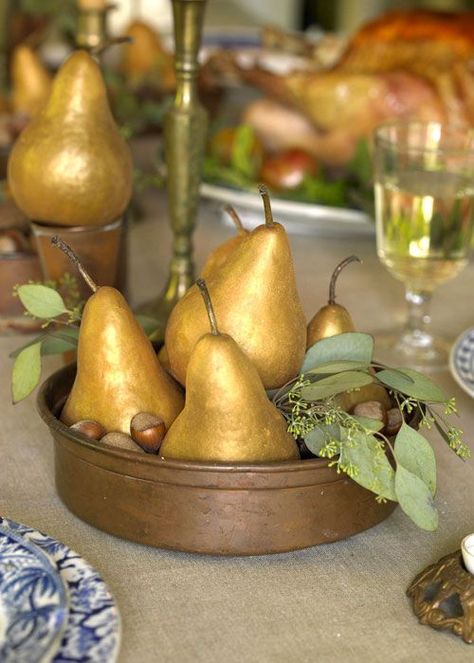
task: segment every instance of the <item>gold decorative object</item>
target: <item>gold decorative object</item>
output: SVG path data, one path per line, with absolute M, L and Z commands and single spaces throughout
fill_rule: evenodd
M 458 550 L 442 558 L 436 563 L 431 565 L 417 575 L 407 590 L 407 594 L 413 601 L 413 609 L 420 622 L 436 629 L 451 629 L 454 634 L 463 638 L 464 642 L 470 644 L 474 643 L 474 576 L 467 571 L 463 564 L 461 552 Z
M 108 41 L 108 30 L 107 21 L 108 13 L 115 8 L 115 5 L 97 1 L 93 2 L 85 0 L 79 0 L 78 4 L 79 12 L 76 39 L 76 43 L 78 47 L 86 50 L 100 50 Z
M 168 281 L 162 296 L 143 307 L 143 311 L 161 321 L 154 340 L 163 340 L 166 323 L 170 311 L 194 281 L 194 266 L 192 258 L 192 234 L 194 230 L 199 197 L 200 177 L 207 130 L 207 113 L 199 102 L 197 88 L 198 54 L 201 43 L 202 30 L 206 0 L 173 0 L 175 46 L 176 92 L 174 104 L 165 117 L 164 130 L 168 179 L 169 213 L 173 233 L 172 256 Z

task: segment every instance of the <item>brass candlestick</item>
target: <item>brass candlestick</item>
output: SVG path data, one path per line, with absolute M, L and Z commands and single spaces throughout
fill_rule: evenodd
M 207 128 L 207 113 L 199 102 L 197 87 L 198 60 L 206 0 L 172 0 L 174 23 L 175 49 L 175 66 L 177 83 L 175 101 L 165 118 L 164 127 L 165 149 L 168 177 L 167 181 L 170 221 L 174 236 L 172 247 L 173 252 L 167 285 L 161 296 L 144 307 L 143 311 L 157 319 L 160 324 L 153 340 L 158 341 L 163 340 L 167 319 L 172 308 L 194 281 L 192 234 L 194 230 L 199 197 L 199 189 Z

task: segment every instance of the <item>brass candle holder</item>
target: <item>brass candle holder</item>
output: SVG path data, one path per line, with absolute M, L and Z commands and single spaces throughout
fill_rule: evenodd
M 175 48 L 175 65 L 177 84 L 174 103 L 165 118 L 164 127 L 165 149 L 168 176 L 167 181 L 170 221 L 173 233 L 172 254 L 169 277 L 163 293 L 159 297 L 143 307 L 143 312 L 154 317 L 160 324 L 153 340 L 163 341 L 167 319 L 173 307 L 194 281 L 194 273 L 192 235 L 194 230 L 199 198 L 199 189 L 207 129 L 207 113 L 199 102 L 197 86 L 198 62 L 206 0 L 172 0 L 174 24 Z
M 468 572 L 463 563 L 461 552 L 458 550 L 442 558 L 436 563 L 431 565 L 417 575 L 408 588 L 407 595 L 413 600 L 413 610 L 421 623 L 436 629 L 448 629 L 461 638 L 468 644 L 472 644 L 474 640 L 474 576 Z
M 100 2 L 97 5 L 78 2 L 79 10 L 76 39 L 76 43 L 77 47 L 90 51 L 99 51 L 108 43 L 109 37 L 107 21 L 109 12 L 115 8 L 115 4 L 104 4 L 102 7 Z

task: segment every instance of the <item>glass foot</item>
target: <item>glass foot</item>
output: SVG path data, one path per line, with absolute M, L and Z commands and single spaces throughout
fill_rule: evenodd
M 426 372 L 434 372 L 446 369 L 448 365 L 450 346 L 450 342 L 443 338 L 425 333 L 427 332 L 399 330 L 390 332 L 384 331 L 372 333 L 375 339 L 375 350 L 374 355 L 376 360 L 391 366 L 407 367 Z

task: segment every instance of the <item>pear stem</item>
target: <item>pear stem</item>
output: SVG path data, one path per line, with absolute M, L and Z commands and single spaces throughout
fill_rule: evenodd
M 246 230 L 238 214 L 234 208 L 230 205 L 226 205 L 223 210 L 230 216 L 236 227 L 239 233 L 244 234 Z
M 266 226 L 270 227 L 274 225 L 274 221 L 271 206 L 270 199 L 267 188 L 264 184 L 259 184 L 258 188 L 259 192 L 262 197 L 264 206 L 265 222 Z
M 328 304 L 332 305 L 335 304 L 336 296 L 335 290 L 336 286 L 336 282 L 340 273 L 346 266 L 352 262 L 362 263 L 359 257 L 353 255 L 346 258 L 337 265 L 333 273 L 330 281 L 329 290 L 329 297 Z
M 209 292 L 207 288 L 206 282 L 202 279 L 197 279 L 196 283 L 199 288 L 205 304 L 207 311 L 211 328 L 211 333 L 214 335 L 220 335 L 217 325 L 215 314 Z
M 52 245 L 57 247 L 64 252 L 71 261 L 76 267 L 85 281 L 89 286 L 94 293 L 99 289 L 97 285 L 82 265 L 78 257 L 71 247 L 58 236 L 56 235 L 52 237 L 51 242 Z

